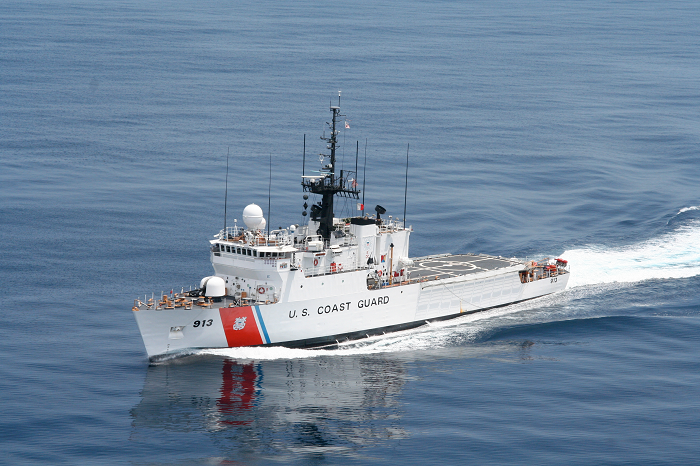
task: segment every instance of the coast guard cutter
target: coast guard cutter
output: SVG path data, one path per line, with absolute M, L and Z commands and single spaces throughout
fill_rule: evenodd
M 330 136 L 326 139 L 330 162 L 315 175 L 302 177 L 303 191 L 321 196 L 321 201 L 311 205 L 308 224 L 266 232 L 262 208 L 252 203 L 243 212 L 244 227 L 226 227 L 210 241 L 210 257 L 215 274 L 202 279 L 197 289 L 136 299 L 132 308 L 149 357 L 153 360 L 168 354 L 183 353 L 197 349 L 268 345 L 295 347 L 321 346 L 420 326 L 432 321 L 448 319 L 526 300 L 563 290 L 569 278 L 567 261 L 546 259 L 537 263 L 484 255 L 435 255 L 409 259 L 409 239 L 412 229 L 399 219 L 387 215 L 384 208 L 376 205 L 375 214 L 340 219 L 334 217 L 334 198 L 338 196 L 359 199 L 356 171 L 336 171 L 337 125 L 341 116 L 339 106 L 331 106 Z

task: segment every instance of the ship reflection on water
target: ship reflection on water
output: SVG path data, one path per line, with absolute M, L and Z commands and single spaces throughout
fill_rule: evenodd
M 219 450 L 219 454 L 257 462 L 264 459 L 282 461 L 286 455 L 349 454 L 382 441 L 406 438 L 406 433 L 398 426 L 401 416 L 399 398 L 407 377 L 404 363 L 379 356 L 347 357 L 322 357 L 303 359 L 242 362 L 211 356 L 196 356 L 149 367 L 140 402 L 131 410 L 134 437 L 158 436 L 170 433 L 203 433 Z

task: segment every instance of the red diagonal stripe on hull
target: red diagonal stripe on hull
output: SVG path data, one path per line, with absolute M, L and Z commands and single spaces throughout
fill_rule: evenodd
M 252 307 L 246 306 L 247 307 L 227 308 L 221 308 L 220 311 L 221 320 L 223 325 L 227 341 L 229 347 L 251 346 L 263 344 L 263 340 L 258 329 L 253 312 Z M 245 318 L 245 324 L 242 329 L 234 330 L 234 326 L 237 318 Z

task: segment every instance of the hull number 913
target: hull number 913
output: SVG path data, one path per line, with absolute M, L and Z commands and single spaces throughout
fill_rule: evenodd
M 203 320 L 200 322 L 199 320 L 195 320 L 193 323 L 193 327 L 198 327 L 201 325 L 202 327 L 206 326 L 210 326 L 213 324 L 213 320 L 211 319 L 207 320 Z

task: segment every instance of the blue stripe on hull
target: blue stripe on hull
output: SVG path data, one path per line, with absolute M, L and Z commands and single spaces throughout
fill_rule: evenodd
M 260 306 L 254 306 L 255 308 L 259 323 L 263 332 L 263 334 L 265 339 L 265 343 L 268 344 L 270 343 L 270 339 L 265 326 L 259 307 Z

